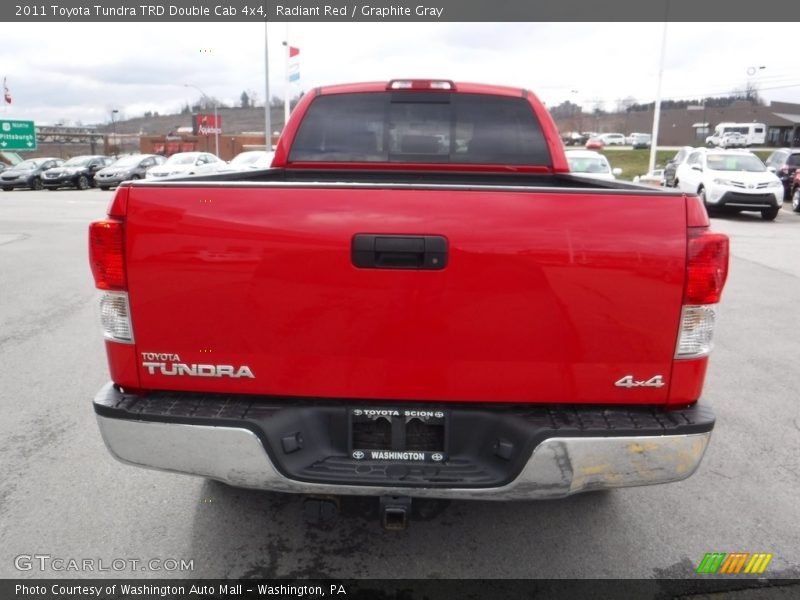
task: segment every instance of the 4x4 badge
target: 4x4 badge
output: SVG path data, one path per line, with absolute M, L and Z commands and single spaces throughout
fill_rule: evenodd
M 616 381 L 614 385 L 618 387 L 628 388 L 641 387 L 654 387 L 659 388 L 664 386 L 663 377 L 662 375 L 656 375 L 647 380 L 635 380 L 632 375 L 627 375 Z

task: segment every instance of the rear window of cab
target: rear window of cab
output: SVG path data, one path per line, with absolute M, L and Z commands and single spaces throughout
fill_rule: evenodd
M 293 142 L 289 157 L 289 162 L 375 162 L 528 165 L 551 166 L 551 158 L 539 121 L 525 98 L 458 93 L 406 91 L 325 95 L 317 97 L 308 108 Z

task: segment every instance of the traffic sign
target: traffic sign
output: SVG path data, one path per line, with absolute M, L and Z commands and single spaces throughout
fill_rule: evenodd
M 37 145 L 34 121 L 4 120 L 0 120 L 0 151 L 7 150 L 35 150 Z

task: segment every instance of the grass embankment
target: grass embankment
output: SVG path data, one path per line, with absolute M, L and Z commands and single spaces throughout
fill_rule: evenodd
M 631 181 L 635 176 L 645 174 L 648 170 L 648 166 L 650 154 L 650 150 L 644 149 L 630 150 L 605 149 L 600 152 L 606 156 L 612 168 L 622 168 L 622 173 L 617 179 Z M 667 161 L 674 157 L 677 152 L 674 150 L 658 150 L 656 154 L 656 168 L 663 168 Z
M 630 181 L 636 176 L 645 174 L 648 169 L 650 150 L 644 149 L 635 150 L 619 149 L 605 149 L 600 152 L 607 157 L 612 168 L 621 168 L 624 172 L 617 178 L 621 180 Z M 658 150 L 656 154 L 656 168 L 662 168 L 666 165 L 667 161 L 671 159 L 677 154 L 677 150 Z M 769 150 L 765 151 L 760 150 L 752 152 L 764 161 L 773 152 Z

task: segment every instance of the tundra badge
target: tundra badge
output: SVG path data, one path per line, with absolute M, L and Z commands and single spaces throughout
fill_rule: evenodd
M 250 378 L 256 378 L 249 366 L 244 365 L 237 367 L 229 365 L 198 364 L 194 363 L 188 364 L 181 362 L 178 354 L 168 353 L 142 353 L 143 360 L 142 365 L 150 375 L 160 374 L 166 376 L 222 377 L 239 378 L 243 377 Z

